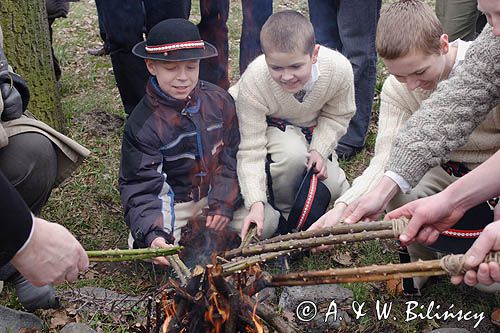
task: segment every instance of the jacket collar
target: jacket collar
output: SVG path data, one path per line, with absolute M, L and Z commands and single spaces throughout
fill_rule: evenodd
M 198 96 L 201 84 L 199 80 L 189 97 L 184 100 L 174 98 L 163 91 L 160 87 L 155 76 L 151 76 L 147 84 L 146 90 L 146 94 L 151 102 L 155 105 L 162 105 L 167 106 L 179 111 L 185 108 L 190 100 L 198 100 L 197 96 Z

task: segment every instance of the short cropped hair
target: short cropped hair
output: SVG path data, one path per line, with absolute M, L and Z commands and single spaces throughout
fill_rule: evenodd
M 431 6 L 420 0 L 400 0 L 383 7 L 378 23 L 376 34 L 376 45 L 377 51 L 380 57 L 391 60 L 405 56 L 413 51 L 419 50 L 428 55 L 440 53 L 440 37 L 444 32 L 441 24 Z
M 273 14 L 269 17 L 263 26 L 260 33 L 260 39 L 263 53 L 274 51 L 286 53 L 297 52 L 297 51 L 312 55 L 315 47 L 315 38 L 313 26 L 310 21 L 299 12 L 292 10 L 284 10 Z

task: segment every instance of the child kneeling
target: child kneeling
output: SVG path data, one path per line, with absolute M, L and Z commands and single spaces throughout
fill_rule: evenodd
M 218 232 L 224 232 L 227 226 L 239 232 L 248 211 L 239 208 L 242 203 L 236 172 L 236 153 L 240 138 L 234 103 L 230 95 L 221 88 L 198 79 L 200 59 L 216 56 L 217 52 L 213 46 L 202 40 L 195 25 L 185 19 L 169 19 L 159 23 L 150 30 L 146 41 L 137 44 L 133 50 L 134 55 L 144 58 L 151 77 L 147 83 L 146 94 L 134 110 L 127 121 L 123 136 L 119 183 L 120 194 L 125 213 L 125 220 L 130 229 L 135 247 L 167 247 L 169 243 L 179 243 L 182 228 L 190 219 L 201 215 L 204 210 L 208 210 L 206 226 Z M 270 222 L 263 231 L 263 236 L 268 237 L 274 233 L 277 227 L 279 213 L 269 206 L 265 215 Z M 167 264 L 165 257 L 155 258 L 156 263 Z

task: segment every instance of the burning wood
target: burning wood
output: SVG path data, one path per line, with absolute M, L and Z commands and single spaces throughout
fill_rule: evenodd
M 264 332 L 263 328 L 264 322 L 278 332 L 298 332 L 292 325 L 278 315 L 271 307 L 253 300 L 251 296 L 268 286 L 272 277 L 267 273 L 254 268 L 243 274 L 236 274 L 230 277 L 225 277 L 222 265 L 207 265 L 206 267 L 196 266 L 184 286 L 173 279 L 169 280 L 161 297 L 161 305 L 164 312 L 164 319 L 158 318 L 161 324 L 158 332 L 166 333 L 175 332 L 225 332 L 230 333 L 243 332 L 248 333 L 252 332 L 259 333 Z M 252 283 L 246 283 L 250 277 L 254 279 Z

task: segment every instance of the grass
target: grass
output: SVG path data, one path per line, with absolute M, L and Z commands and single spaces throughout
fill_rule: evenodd
M 48 203 L 43 212 L 44 218 L 64 225 L 71 230 L 87 249 L 126 248 L 128 231 L 124 223 L 117 185 L 122 129 L 120 125 L 111 128 L 103 135 L 91 135 L 92 120 L 88 116 L 97 109 L 119 116 L 124 116 L 109 57 L 94 57 L 87 54 L 87 48 L 100 45 L 94 2 L 90 0 L 72 3 L 69 18 L 57 20 L 54 27 L 54 47 L 63 69 L 63 75 L 59 84 L 62 100 L 62 106 L 69 125 L 69 135 L 91 150 L 92 154 L 74 174 L 71 178 L 54 190 Z M 350 332 L 419 332 L 443 325 L 435 320 L 417 320 L 404 322 L 405 302 L 415 300 L 427 305 L 433 300 L 444 308 L 454 303 L 455 308 L 479 312 L 483 310 L 488 317 L 494 307 L 500 303 L 500 296 L 482 294 L 470 288 L 452 286 L 447 279 L 442 279 L 426 288 L 421 298 L 408 298 L 392 295 L 383 283 L 346 284 L 352 290 L 356 301 L 365 303 L 370 310 L 364 318 L 354 321 L 346 329 Z M 94 265 L 72 288 L 91 286 L 106 288 L 122 293 L 141 295 L 163 283 L 167 275 L 160 271 L 153 271 L 147 264 L 127 263 Z M 293 263 L 293 270 L 310 270 L 341 266 L 335 256 L 339 253 L 350 254 L 352 264 L 363 265 L 398 261 L 395 243 L 388 241 L 374 241 L 361 244 L 338 246 L 334 252 L 307 256 Z M 340 163 L 351 181 L 367 166 L 372 156 L 376 136 L 379 102 L 378 96 L 387 73 L 379 60 L 375 102 L 365 149 L 352 160 Z M 138 321 L 143 309 L 137 309 L 135 314 L 85 313 L 78 320 L 101 332 L 127 332 Z M 228 22 L 230 43 L 230 77 L 233 84 L 238 78 L 239 41 L 241 30 L 241 1 L 232 0 Z M 395 316 L 400 319 L 376 320 L 375 304 L 377 300 L 393 304 Z M 293 8 L 307 15 L 307 0 L 274 0 L 274 9 Z M 17 309 L 22 308 L 10 289 L 0 296 L 0 303 Z M 58 330 L 50 325 L 50 313 L 40 313 L 45 320 L 45 332 Z M 191 19 L 195 22 L 199 21 L 198 2 L 193 2 L 193 13 Z M 491 326 L 483 326 L 482 331 L 491 330 Z M 453 322 L 455 326 L 464 326 L 464 323 Z M 70 288 L 62 285 L 61 289 Z

